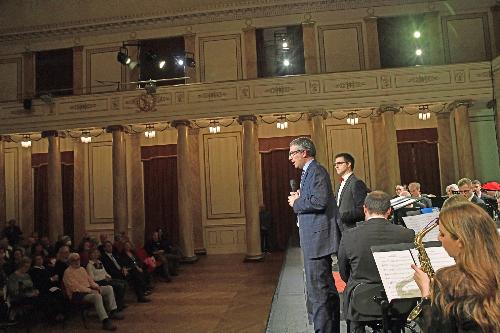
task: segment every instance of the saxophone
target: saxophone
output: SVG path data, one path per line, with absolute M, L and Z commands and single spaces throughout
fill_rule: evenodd
M 416 234 L 414 242 L 414 246 L 418 252 L 418 258 L 422 269 L 429 277 L 432 280 L 435 274 L 435 272 L 432 266 L 424 246 L 423 241 L 424 236 L 437 226 L 439 225 L 439 219 L 437 218 L 432 221 L 425 227 Z M 413 321 L 420 315 L 422 308 L 422 300 L 417 303 L 408 316 L 407 321 Z

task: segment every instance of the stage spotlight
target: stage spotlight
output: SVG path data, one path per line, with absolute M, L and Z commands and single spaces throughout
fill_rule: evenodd
M 287 67 L 290 66 L 290 62 L 289 59 L 284 59 L 283 62 L 283 66 Z
M 415 53 L 417 56 L 421 56 L 423 53 L 424 52 L 420 49 L 417 49 L 415 52 Z
M 127 48 L 120 48 L 120 50 L 117 54 L 117 61 L 123 65 L 128 65 L 131 63 L 131 59 L 128 55 L 128 52 Z
M 180 66 L 180 67 L 184 66 L 185 62 L 183 58 L 181 57 L 176 57 L 175 60 L 176 65 Z
M 420 31 L 415 31 L 413 34 L 414 38 L 418 39 L 422 36 L 421 35 Z
M 287 41 L 285 40 L 283 40 L 282 44 L 282 48 L 283 50 L 287 50 L 289 49 L 289 45 Z
M 158 65 L 159 68 L 162 69 L 165 67 L 166 63 L 166 61 L 162 59 L 163 60 L 159 60 Z

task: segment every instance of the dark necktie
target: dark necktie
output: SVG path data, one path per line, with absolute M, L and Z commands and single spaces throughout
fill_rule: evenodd
M 109 256 L 118 270 L 121 270 L 121 266 L 118 263 L 116 259 L 115 259 L 113 254 L 109 254 Z

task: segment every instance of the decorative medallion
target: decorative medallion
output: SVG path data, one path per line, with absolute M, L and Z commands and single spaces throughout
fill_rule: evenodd
M 309 83 L 309 89 L 311 94 L 321 93 L 320 92 L 320 81 L 318 80 L 310 80 Z
M 154 94 L 142 93 L 136 100 L 136 104 L 139 109 L 139 112 L 148 112 L 155 111 L 156 101 L 156 97 Z

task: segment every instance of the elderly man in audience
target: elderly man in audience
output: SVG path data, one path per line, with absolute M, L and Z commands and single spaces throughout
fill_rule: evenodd
M 118 311 L 112 286 L 100 286 L 90 277 L 85 269 L 80 266 L 80 257 L 78 253 L 71 253 L 68 258 L 69 265 L 64 274 L 63 280 L 66 292 L 71 300 L 76 302 L 85 301 L 93 304 L 100 320 L 101 320 L 103 329 L 112 331 L 116 330 L 116 326 L 112 323 L 111 319 L 115 319 L 119 320 L 123 319 L 123 315 Z M 109 312 L 109 317 L 106 309 L 107 308 Z
M 459 192 L 459 188 L 457 184 L 451 184 L 446 187 L 446 195 L 448 198 L 452 197 L 452 196 L 457 193 L 453 193 L 455 192 Z
M 381 283 L 381 279 L 376 266 L 371 250 L 371 246 L 404 243 L 412 243 L 415 235 L 414 231 L 410 229 L 390 223 L 387 219 L 391 213 L 390 196 L 384 192 L 380 191 L 373 191 L 366 196 L 363 207 L 365 216 L 365 222 L 358 223 L 358 226 L 352 229 L 345 230 L 342 238 L 340 244 L 338 256 L 338 262 L 341 278 L 347 283 L 344 295 L 344 313 L 348 321 L 350 321 L 350 332 L 365 332 L 365 327 L 363 317 L 355 311 L 350 305 L 352 293 L 355 287 L 361 283 Z
M 412 198 L 420 199 L 418 201 L 414 203 L 415 208 L 416 207 L 423 208 L 432 208 L 432 202 L 428 197 L 422 196 L 420 183 L 416 182 L 413 182 L 408 185 L 408 189 L 410 193 Z

